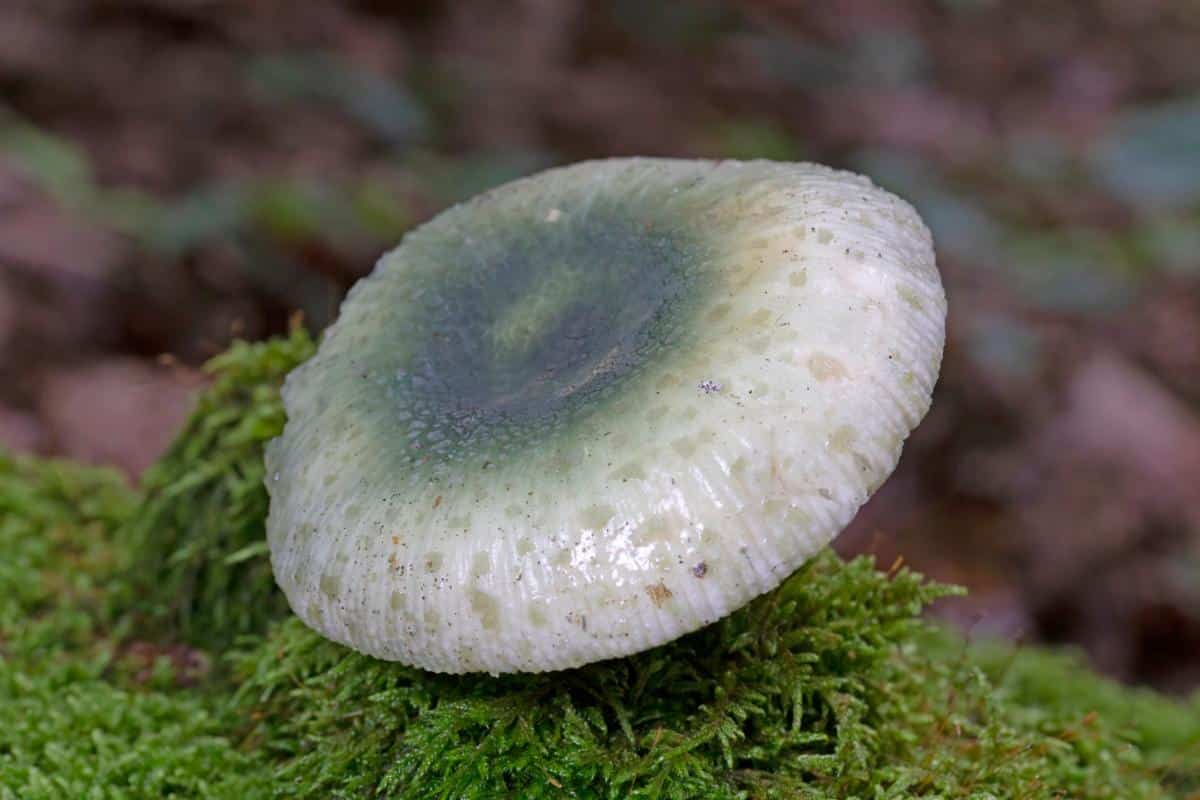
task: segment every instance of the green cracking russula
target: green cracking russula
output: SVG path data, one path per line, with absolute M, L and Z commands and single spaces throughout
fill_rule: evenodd
M 352 289 L 314 357 L 288 376 L 283 392 L 289 422 L 267 449 L 268 536 L 274 573 L 295 612 L 319 633 L 364 653 L 440 672 L 534 672 L 567 668 L 645 650 L 713 622 L 774 587 L 838 533 L 897 464 L 903 441 L 928 409 L 942 354 L 946 304 L 928 231 L 911 206 L 860 176 L 811 164 L 630 158 L 585 162 L 520 179 L 450 209 L 412 232 Z

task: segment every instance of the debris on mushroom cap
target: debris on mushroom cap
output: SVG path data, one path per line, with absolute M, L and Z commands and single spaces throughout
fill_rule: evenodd
M 943 347 L 945 302 L 928 231 L 910 205 L 856 175 L 810 164 L 642 159 L 585 162 L 513 182 L 449 210 L 407 236 L 349 295 L 314 358 L 289 375 L 284 391 L 288 426 L 268 448 L 269 542 L 275 576 L 298 616 L 323 635 L 371 655 L 442 672 L 546 671 L 642 651 L 717 620 L 777 584 L 837 534 L 896 465 L 904 439 L 927 411 Z

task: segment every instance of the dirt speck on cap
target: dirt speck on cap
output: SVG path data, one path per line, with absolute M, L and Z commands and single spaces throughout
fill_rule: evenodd
M 673 592 L 668 588 L 661 579 L 657 584 L 646 585 L 645 589 L 647 594 L 656 607 L 660 608 L 673 596 Z

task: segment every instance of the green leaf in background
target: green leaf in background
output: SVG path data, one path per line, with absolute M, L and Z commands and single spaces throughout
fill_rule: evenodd
M 0 109 L 0 150 L 14 160 L 30 177 L 34 182 L 66 208 L 77 209 L 91 205 L 95 194 L 94 178 L 89 159 L 82 149 L 62 137 L 48 134 Z
M 345 219 L 333 219 L 345 215 L 336 200 L 332 198 L 328 188 L 311 181 L 264 181 L 253 189 L 250 212 L 253 219 L 274 236 L 285 241 L 300 241 L 317 237 L 326 228 L 336 231 L 338 222 L 345 223 Z
M 1155 265 L 1167 272 L 1183 276 L 1200 276 L 1200 215 L 1180 218 L 1163 218 L 1152 220 L 1136 237 L 1138 243 Z
M 263 57 L 253 60 L 248 67 L 249 77 L 270 97 L 283 102 L 311 100 L 336 104 L 382 139 L 394 145 L 404 145 L 426 136 L 429 124 L 428 115 L 406 87 L 385 77 L 358 67 L 334 55 L 318 53 L 296 53 Z
M 482 154 L 460 158 L 444 158 L 429 152 L 415 153 L 408 163 L 425 193 L 447 206 L 461 201 L 506 182 L 528 175 L 554 165 L 557 160 L 551 153 L 526 151 L 509 151 Z
M 1013 135 L 1007 140 L 1004 166 L 1017 178 L 1032 186 L 1041 186 L 1049 182 L 1060 183 L 1068 179 L 1074 167 L 1072 150 L 1062 138 L 1048 134 L 1026 132 Z
M 749 37 L 748 47 L 757 60 L 759 68 L 773 80 L 797 90 L 814 90 L 846 82 L 852 73 L 850 67 L 846 64 L 844 54 L 834 48 L 797 41 L 782 34 L 763 33 Z
M 967 345 L 973 360 L 991 374 L 1024 379 L 1031 379 L 1040 365 L 1042 356 L 1042 342 L 1035 330 L 1018 319 L 998 314 L 985 314 L 968 320 Z
M 393 185 L 387 182 L 368 177 L 358 187 L 349 199 L 353 214 L 359 223 L 371 236 L 389 243 L 398 242 L 400 238 L 413 224 L 413 216 L 408 204 Z
M 250 193 L 242 185 L 219 183 L 196 190 L 178 200 L 163 205 L 153 224 L 144 231 L 144 240 L 149 247 L 169 256 L 178 257 L 213 241 L 231 239 L 241 231 L 249 219 L 251 210 Z
M 97 185 L 89 156 L 83 149 L 67 139 L 44 131 L 0 107 L 0 154 L 11 160 L 31 182 L 64 209 L 77 213 L 128 235 L 140 235 L 157 221 L 159 210 L 157 202 L 143 191 L 130 187 L 107 189 Z
M 898 28 L 868 31 L 852 40 L 849 57 L 855 81 L 874 87 L 897 87 L 920 82 L 929 69 L 929 59 L 922 39 L 910 32 Z
M 718 157 L 748 160 L 753 159 L 767 159 L 781 161 L 797 161 L 803 158 L 801 146 L 784 127 L 772 120 L 732 118 L 722 122 L 715 131 L 715 150 Z
M 640 39 L 651 41 L 660 46 L 674 47 L 685 50 L 699 48 L 712 44 L 740 18 L 737 9 L 728 4 L 711 0 L 695 0 L 685 3 L 647 3 L 636 0 L 616 0 L 611 5 L 610 15 L 619 27 L 627 33 Z
M 1121 115 L 1107 136 L 1100 140 L 1091 153 L 1091 162 L 1098 180 L 1121 198 L 1132 205 L 1152 211 L 1193 205 L 1200 200 L 1200 95 L 1157 106 L 1130 110 Z
M 1102 313 L 1111 311 L 1130 302 L 1141 283 L 1139 275 L 1115 239 L 1105 231 L 1075 230 L 1042 234 L 1014 231 L 1003 246 L 1003 260 L 997 265 L 1007 273 L 1010 284 L 1035 308 L 1070 313 Z

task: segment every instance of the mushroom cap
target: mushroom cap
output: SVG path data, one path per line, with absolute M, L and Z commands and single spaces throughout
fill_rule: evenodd
M 929 233 L 911 206 L 857 175 L 810 164 L 632 158 L 579 163 L 518 180 L 450 209 L 411 233 L 352 289 L 314 357 L 288 376 L 283 392 L 289 422 L 267 449 L 268 537 L 274 573 L 293 610 L 317 632 L 359 651 L 440 672 L 534 672 L 572 667 L 651 648 L 719 619 L 779 583 L 836 535 L 896 466 L 904 439 L 928 410 L 943 348 L 945 303 Z

